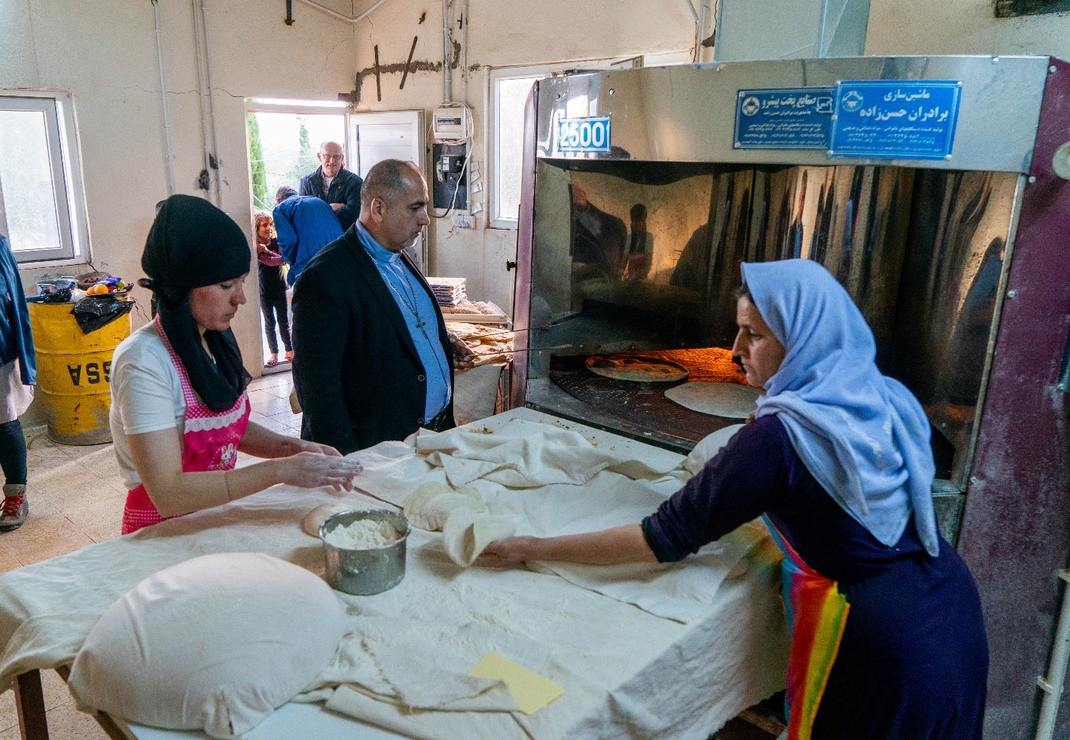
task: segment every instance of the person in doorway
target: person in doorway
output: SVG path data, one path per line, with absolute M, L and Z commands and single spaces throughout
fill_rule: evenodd
M 301 178 L 298 195 L 316 197 L 329 204 L 343 230 L 348 229 L 358 218 L 361 208 L 361 189 L 363 181 L 359 176 L 345 168 L 345 160 L 342 147 L 338 142 L 324 141 L 320 145 L 316 156 L 321 165 L 313 172 Z
M 26 441 L 19 418 L 29 406 L 33 397 L 33 385 L 36 379 L 36 357 L 27 305 L 17 263 L 6 237 L 0 233 L 0 391 L 3 395 L 2 417 L 0 421 L 0 468 L 4 472 L 3 504 L 0 514 L 0 532 L 12 531 L 25 523 L 29 510 L 26 491 L 28 477 Z
M 258 279 L 260 295 L 260 306 L 264 322 L 264 329 L 270 355 L 264 367 L 272 368 L 278 364 L 278 338 L 276 334 L 276 325 L 285 350 L 285 361 L 292 361 L 293 355 L 289 325 L 287 287 L 283 272 L 285 263 L 279 251 L 273 228 L 273 220 L 271 215 L 263 212 L 257 212 L 254 218 L 258 267 Z
M 276 193 L 276 206 L 273 212 L 273 218 L 279 250 L 283 258 L 290 266 L 285 277 L 288 285 L 293 286 L 310 259 L 328 244 L 341 236 L 343 230 L 330 207 L 322 200 L 313 196 L 299 196 L 291 186 L 281 186 Z
M 327 446 L 279 435 L 251 421 L 246 372 L 230 324 L 239 307 L 246 302 L 243 285 L 249 271 L 251 253 L 242 229 L 228 216 L 201 198 L 176 194 L 168 199 L 153 222 L 142 258 L 148 285 L 157 298 L 157 317 L 122 342 L 113 354 L 110 422 L 119 469 L 129 491 L 122 523 L 123 535 L 185 513 L 220 505 L 281 483 L 304 487 L 330 486 L 350 491 L 361 466 Z M 267 460 L 235 469 L 239 451 Z
M 653 255 L 653 237 L 647 230 L 647 207 L 641 203 L 635 203 L 630 210 L 631 232 L 624 253 L 624 279 L 629 280 L 644 279 L 648 277 L 652 265 Z
M 401 440 L 422 426 L 438 431 L 454 427 L 452 349 L 440 309 L 426 280 L 403 250 L 412 245 L 429 222 L 427 186 L 419 169 L 409 162 L 389 158 L 374 165 L 363 185 L 360 219 L 347 232 L 312 259 L 294 290 L 294 383 L 303 415 L 302 437 L 349 453 L 388 440 Z
M 929 422 L 916 398 L 899 382 L 881 375 L 876 366 L 874 337 L 846 290 L 820 264 L 807 260 L 742 264 L 744 283 L 737 301 L 738 332 L 732 351 L 741 359 L 749 384 L 767 390 L 758 402 L 756 414 L 701 471 L 643 522 L 587 534 L 546 538 L 517 537 L 491 543 L 487 559 L 605 563 L 678 560 L 761 514 L 784 555 L 784 595 L 792 622 L 793 642 L 787 673 L 788 738 L 822 740 L 981 740 L 989 654 L 978 592 L 965 563 L 937 531 L 931 491 L 934 474 Z

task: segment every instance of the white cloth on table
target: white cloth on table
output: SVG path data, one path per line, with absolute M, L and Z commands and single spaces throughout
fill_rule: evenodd
M 463 485 L 480 478 L 512 488 L 532 488 L 561 483 L 584 484 L 604 469 L 618 471 L 630 478 L 661 479 L 680 466 L 679 455 L 654 449 L 640 461 L 617 450 L 599 446 L 576 431 L 540 422 L 517 418 L 488 434 L 478 429 L 459 428 L 438 433 L 421 430 L 415 437 L 416 450 L 432 464 L 443 468 L 451 485 Z
M 479 490 L 494 528 L 511 521 L 518 535 L 549 536 L 574 534 L 639 522 L 675 491 L 689 475 L 682 468 L 683 456 L 575 424 L 569 429 L 562 422 L 525 408 L 500 415 L 488 423 L 436 433 L 421 429 L 411 438 L 417 454 L 405 453 L 402 443 L 384 443 L 360 453 L 366 469 L 357 482 L 362 489 L 402 507 L 407 496 L 424 482 L 472 485 Z M 657 616 L 688 623 L 704 614 L 725 578 L 741 569 L 740 564 L 768 533 L 762 524 L 744 526 L 681 563 L 602 566 L 562 563 L 530 563 L 529 567 L 554 573 L 575 584 L 644 609 Z M 458 564 L 471 563 L 475 555 L 463 549 L 467 540 L 476 541 L 472 521 L 456 522 L 450 533 Z M 460 534 L 471 535 L 462 542 Z
M 710 572 L 699 557 L 670 568 L 667 582 L 660 566 L 635 578 L 662 592 L 660 602 L 680 601 L 690 617 L 684 623 L 635 608 L 624 593 L 610 598 L 557 576 L 521 568 L 459 567 L 448 558 L 440 534 L 414 530 L 409 534 L 406 576 L 396 588 L 373 596 L 336 595 L 346 605 L 348 632 L 331 664 L 298 700 L 319 701 L 329 696 L 338 709 L 409 736 L 446 740 L 464 737 L 588 740 L 625 736 L 703 740 L 731 716 L 781 688 L 789 640 L 777 590 L 778 572 L 768 539 L 758 544 L 748 575 L 722 584 L 707 604 L 672 595 L 672 575 L 692 571 L 700 578 Z M 238 501 L 171 520 L 112 541 L 0 575 L 0 681 L 5 685 L 24 670 L 69 664 L 99 616 L 126 591 L 151 573 L 203 553 L 240 551 L 264 552 L 323 575 L 324 559 L 321 542 L 302 531 L 300 520 L 313 507 L 342 500 L 360 509 L 383 505 L 363 495 L 278 486 Z M 675 478 L 636 481 L 605 469 L 585 486 L 561 485 L 515 491 L 483 479 L 473 482 L 496 515 L 511 511 L 519 528 L 593 529 L 624 515 L 615 511 L 634 497 L 645 510 L 676 488 Z M 366 464 L 360 485 L 399 496 L 429 479 L 445 483 L 445 471 L 431 466 L 408 446 L 394 441 L 352 455 Z M 499 683 L 469 676 L 468 671 L 491 650 L 563 686 L 566 694 L 529 716 L 519 712 Z M 507 423 L 517 414 L 487 420 L 489 428 Z

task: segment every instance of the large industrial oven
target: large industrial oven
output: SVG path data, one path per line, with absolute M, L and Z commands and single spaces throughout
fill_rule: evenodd
M 937 476 L 933 492 L 941 530 L 967 560 L 980 586 L 993 651 L 985 737 L 1031 738 L 1041 698 L 1037 678 L 1047 674 L 1070 545 L 1070 430 L 1065 378 L 1070 305 L 1070 88 L 1070 64 L 1048 57 L 935 57 L 760 61 L 571 74 L 538 82 L 528 103 L 514 311 L 517 357 L 512 369 L 511 401 L 685 453 L 705 436 L 737 420 L 693 412 L 666 398 L 663 385 L 619 381 L 591 372 L 591 357 L 629 355 L 686 368 L 690 379 L 745 384 L 731 353 L 740 262 L 800 257 L 820 261 L 845 285 L 875 332 L 880 369 L 905 383 L 920 399 L 931 421 Z M 1064 704 L 1059 728 L 1070 733 L 1070 713 Z

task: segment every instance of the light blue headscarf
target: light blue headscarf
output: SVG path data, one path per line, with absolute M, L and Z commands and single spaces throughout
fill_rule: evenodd
M 930 424 L 919 402 L 903 384 L 881 374 L 875 364 L 875 342 L 871 331 L 844 287 L 819 263 L 804 259 L 742 264 L 743 280 L 758 311 L 787 352 L 779 370 L 766 382 L 766 393 L 757 403 L 757 416 L 778 415 L 806 468 L 841 507 L 888 547 L 899 541 L 912 511 L 919 537 L 927 552 L 936 557 L 939 547 L 931 491 L 935 468 L 930 445 Z

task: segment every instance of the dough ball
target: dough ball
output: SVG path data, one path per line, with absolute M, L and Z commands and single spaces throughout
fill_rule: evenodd
M 486 507 L 480 498 L 468 496 L 458 492 L 439 494 L 410 518 L 410 523 L 419 528 L 431 531 L 441 531 L 450 515 L 459 511 L 466 511 L 476 514 L 486 513 Z
M 341 503 L 327 504 L 318 506 L 308 512 L 302 521 L 302 529 L 308 534 L 314 537 L 319 537 L 320 526 L 332 515 L 353 509 L 352 505 Z
M 461 486 L 455 489 L 444 483 L 424 483 L 405 499 L 404 514 L 412 526 L 429 531 L 441 531 L 450 513 L 463 510 L 476 514 L 485 512 L 486 508 L 478 490 L 471 486 Z
M 467 511 L 458 511 L 450 516 L 443 527 L 443 539 L 446 551 L 451 560 L 457 564 L 466 567 L 471 565 L 491 542 L 513 536 L 516 529 L 511 522 L 500 518 L 473 514 Z
M 406 518 L 412 523 L 415 514 L 421 510 L 435 497 L 445 493 L 453 493 L 454 489 L 446 483 L 440 483 L 431 482 L 422 484 L 406 497 L 404 503 L 403 512 Z

